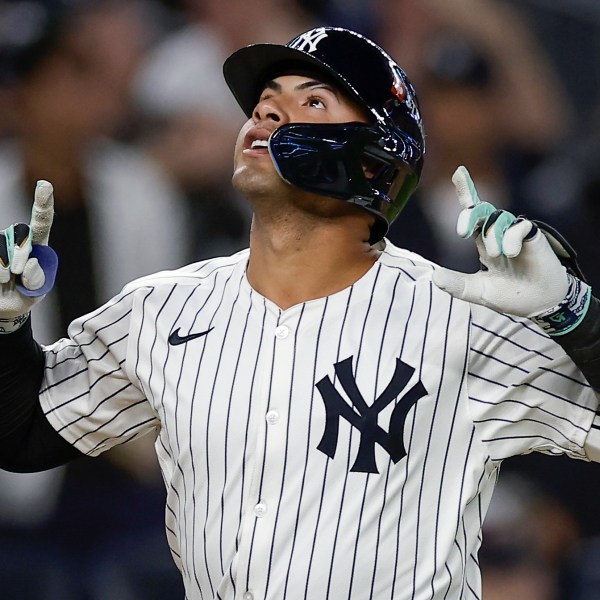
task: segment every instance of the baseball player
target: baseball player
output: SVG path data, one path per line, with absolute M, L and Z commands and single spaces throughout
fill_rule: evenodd
M 68 338 L 42 348 L 32 340 L 29 310 L 48 291 L 57 262 L 47 246 L 52 218 L 52 187 L 45 181 L 37 186 L 31 223 L 7 228 L 2 238 L 1 288 L 0 453 L 2 468 L 24 471 L 48 468 L 84 454 L 93 455 L 152 432 L 167 489 L 166 532 L 173 556 L 181 571 L 188 600 L 461 599 L 482 597 L 478 558 L 482 524 L 503 458 L 535 451 L 593 461 L 600 459 L 598 404 L 599 304 L 577 273 L 567 244 L 560 237 L 480 201 L 464 167 L 453 176 L 462 210 L 457 228 L 462 236 L 475 238 L 485 270 L 469 275 L 447 271 L 384 240 L 387 228 L 417 185 L 424 155 L 423 128 L 414 89 L 399 66 L 377 45 L 353 31 L 321 27 L 302 34 L 287 45 L 254 45 L 237 51 L 224 63 L 225 78 L 247 117 L 235 149 L 233 183 L 255 210 L 249 250 L 136 280 L 105 305 L 71 323 Z

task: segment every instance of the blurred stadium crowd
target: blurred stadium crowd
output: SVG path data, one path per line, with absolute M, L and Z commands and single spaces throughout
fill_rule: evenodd
M 449 178 L 457 165 L 465 163 L 485 200 L 555 226 L 573 243 L 591 285 L 600 290 L 600 2 L 589 0 L 0 0 L 0 214 L 4 222 L 28 219 L 36 179 L 47 179 L 55 185 L 56 213 L 51 242 L 62 258 L 56 288 L 33 316 L 37 340 L 47 343 L 64 334 L 69 320 L 98 306 L 134 277 L 244 248 L 250 223 L 249 209 L 230 187 L 233 144 L 244 117 L 227 90 L 221 74 L 222 61 L 237 48 L 255 42 L 284 42 L 318 23 L 351 27 L 376 39 L 403 66 L 418 90 L 429 144 L 421 187 L 388 235 L 396 243 L 452 268 L 476 270 L 477 262 L 473 243 L 456 238 L 455 225 L 458 208 Z M 163 534 L 164 489 L 149 439 L 43 474 L 19 475 L 0 472 L 0 598 L 10 600 L 182 600 L 184 593 Z M 485 527 L 481 557 L 485 600 L 598 600 L 600 596 L 600 467 L 578 461 L 529 455 L 506 461 Z

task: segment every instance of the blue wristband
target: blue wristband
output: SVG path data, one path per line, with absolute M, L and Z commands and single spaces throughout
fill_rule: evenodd
M 55 282 L 58 266 L 58 257 L 55 251 L 50 246 L 34 244 L 29 255 L 30 258 L 36 258 L 45 275 L 45 280 L 43 286 L 34 290 L 27 289 L 22 283 L 18 282 L 16 287 L 20 294 L 29 297 L 37 297 L 45 295 L 51 290 Z

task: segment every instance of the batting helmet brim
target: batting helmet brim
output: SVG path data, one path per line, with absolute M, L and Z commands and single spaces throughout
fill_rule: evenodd
M 326 63 L 307 53 L 297 49 L 275 44 L 255 44 L 241 49 L 233 53 L 224 63 L 223 70 L 225 80 L 239 105 L 247 116 L 251 116 L 256 105 L 263 87 L 266 82 L 284 73 L 301 73 L 305 72 L 322 74 L 329 80 L 335 81 L 348 96 L 370 112 L 368 105 L 352 85 L 334 69 Z

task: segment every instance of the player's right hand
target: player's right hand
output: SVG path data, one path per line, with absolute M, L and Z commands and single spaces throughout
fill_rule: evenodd
M 56 253 L 48 246 L 49 236 L 54 214 L 53 186 L 48 181 L 39 181 L 36 187 L 30 223 L 26 224 L 21 223 L 12 225 L 0 232 L 0 333 L 9 333 L 19 328 L 26 319 L 32 306 L 43 298 L 53 286 L 58 265 Z

